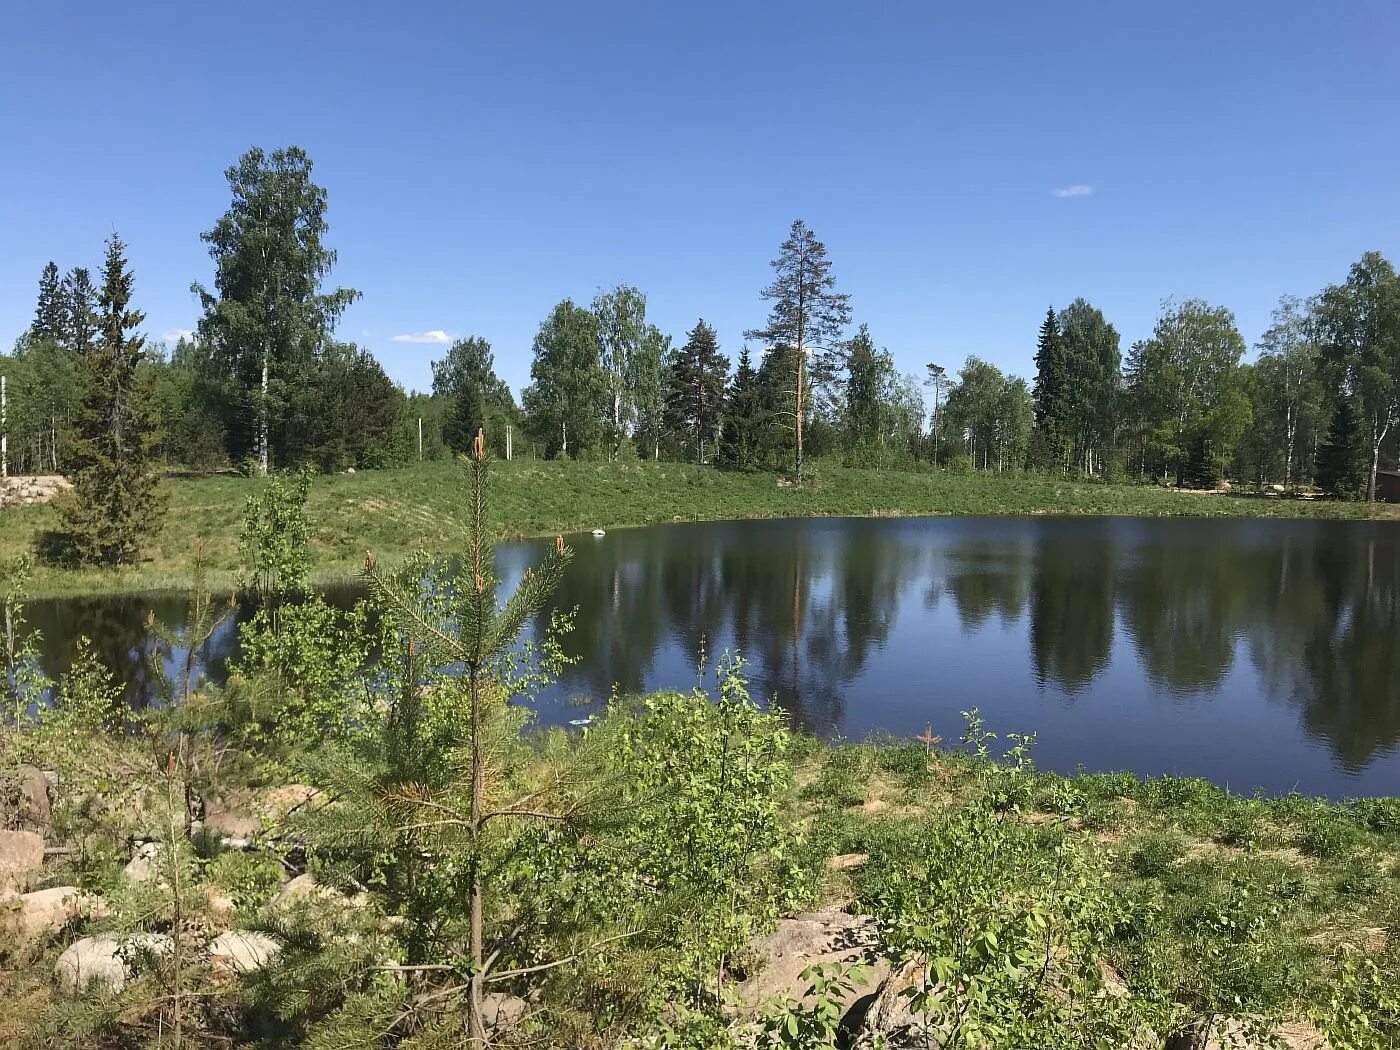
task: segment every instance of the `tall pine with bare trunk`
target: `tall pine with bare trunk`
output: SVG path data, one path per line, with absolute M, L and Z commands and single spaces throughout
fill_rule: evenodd
M 795 220 L 772 265 L 775 273 L 773 282 L 761 293 L 772 305 L 766 326 L 745 332 L 747 338 L 762 339 L 770 349 L 793 348 L 793 424 L 795 436 L 795 475 L 800 481 L 803 470 L 803 426 L 808 408 L 808 356 L 812 356 L 816 373 L 821 376 L 824 364 L 838 351 L 842 333 L 852 318 L 849 295 L 837 292 L 825 246 L 800 219 Z

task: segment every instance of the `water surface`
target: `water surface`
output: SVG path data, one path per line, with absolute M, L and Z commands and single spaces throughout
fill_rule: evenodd
M 1235 789 L 1348 796 L 1400 793 L 1400 526 L 1383 522 L 1045 518 L 827 519 L 676 525 L 573 538 L 576 553 L 557 600 L 579 611 L 566 648 L 581 659 L 539 706 L 543 721 L 575 719 L 616 687 L 623 692 L 691 686 L 725 649 L 739 649 L 750 663 L 753 690 L 788 710 L 799 725 L 825 736 L 916 735 L 928 724 L 948 742 L 961 735 L 961 711 L 978 705 L 993 731 L 1035 732 L 1038 764 L 1061 771 L 1114 769 L 1199 775 Z M 177 621 L 181 598 L 137 595 L 36 602 L 30 618 L 45 631 L 47 668 L 54 673 L 69 661 L 77 635 L 91 636 L 139 703 L 148 688 L 140 660 L 146 611 Z M 498 547 L 499 573 L 509 582 L 544 553 L 543 541 Z M 237 637 L 230 623 L 210 645 L 211 674 L 217 679 Z

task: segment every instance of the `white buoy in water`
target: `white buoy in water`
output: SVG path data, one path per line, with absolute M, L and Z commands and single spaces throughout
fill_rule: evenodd
M 605 535 L 605 531 L 601 528 L 594 528 L 591 533 L 594 537 L 601 537 Z

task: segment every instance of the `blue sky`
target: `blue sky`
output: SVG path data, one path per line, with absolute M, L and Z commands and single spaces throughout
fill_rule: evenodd
M 852 294 L 856 316 L 909 372 L 932 360 L 955 367 L 970 353 L 1027 375 L 1043 310 L 1081 295 L 1102 308 L 1128 344 L 1148 334 L 1163 296 L 1198 296 L 1231 307 L 1252 344 L 1280 295 L 1314 293 L 1369 248 L 1400 257 L 1400 6 L 1386 0 L 1249 3 L 576 3 L 46 2 L 13 0 L 0 14 L 0 338 L 6 345 L 28 325 L 43 263 L 98 265 L 103 238 L 116 229 L 127 242 L 152 337 L 194 326 L 191 280 L 209 281 L 212 266 L 199 236 L 228 205 L 223 170 L 251 145 L 305 147 L 328 194 L 337 282 L 363 290 L 339 333 L 370 348 L 401 383 L 425 388 L 442 346 L 393 339 L 430 331 L 487 336 L 503 376 L 518 390 L 528 379 L 530 338 L 550 306 L 626 280 L 648 292 L 651 318 L 680 340 L 699 316 L 717 326 L 724 351 L 736 356 L 744 329 L 762 321 L 769 262 L 793 218 L 802 217 L 827 244 L 840 286 Z

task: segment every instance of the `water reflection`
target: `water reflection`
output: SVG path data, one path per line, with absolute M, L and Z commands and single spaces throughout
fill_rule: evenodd
M 740 649 L 750 662 L 754 687 L 814 732 L 860 737 L 878 731 L 913 735 L 929 720 L 946 739 L 959 735 L 959 711 L 978 704 L 995 728 L 1038 731 L 1041 764 L 1201 774 L 1231 786 L 1334 794 L 1400 793 L 1400 634 L 1400 544 L 1394 524 L 1369 523 L 1048 519 L 817 520 L 677 526 L 580 537 L 555 607 L 578 610 L 566 648 L 581 659 L 541 702 L 543 720 L 578 717 L 572 702 L 655 688 L 689 688 L 723 649 Z M 178 623 L 180 597 L 132 596 L 34 603 L 30 617 L 46 634 L 46 662 L 54 673 L 71 660 L 78 635 L 90 635 L 136 704 L 150 692 L 139 656 L 149 643 L 143 626 L 147 610 Z M 503 578 L 517 576 L 542 550 L 528 542 L 498 548 Z M 237 643 L 232 622 L 208 646 L 209 673 L 217 680 Z

